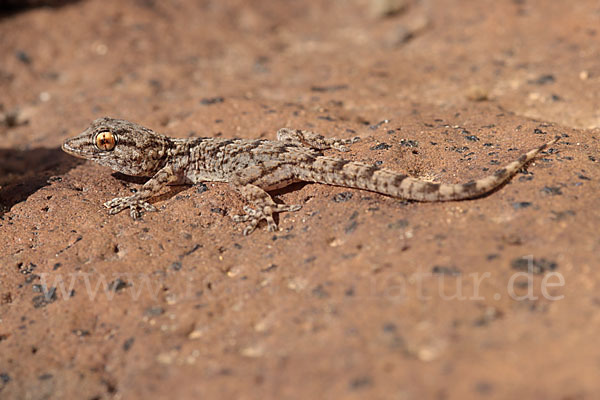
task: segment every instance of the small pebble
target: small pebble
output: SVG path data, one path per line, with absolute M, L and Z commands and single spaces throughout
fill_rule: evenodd
M 338 203 L 343 202 L 345 202 L 351 199 L 353 195 L 353 193 L 351 192 L 340 192 L 342 193 L 337 193 L 337 194 L 333 196 L 333 201 Z

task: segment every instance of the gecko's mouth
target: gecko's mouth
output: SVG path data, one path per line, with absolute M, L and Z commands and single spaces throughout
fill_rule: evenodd
M 68 140 L 64 142 L 63 143 L 61 147 L 62 150 L 69 154 L 76 156 L 78 155 L 73 148 L 69 145 Z
M 81 149 L 77 149 L 72 146 L 70 142 L 71 142 L 71 138 L 62 143 L 61 149 L 67 153 L 76 157 L 82 158 L 86 158 L 84 153 Z

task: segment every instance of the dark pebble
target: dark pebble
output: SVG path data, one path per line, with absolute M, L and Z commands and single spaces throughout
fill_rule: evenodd
M 34 308 L 42 308 L 56 300 L 56 288 L 52 287 L 48 291 L 41 295 L 37 296 L 35 296 L 32 300 Z
M 556 82 L 555 81 L 555 79 L 554 75 L 550 74 L 544 74 L 533 80 L 529 80 L 528 83 L 538 85 L 543 85 Z
M 353 195 L 353 193 L 351 192 L 340 192 L 342 193 L 337 193 L 337 194 L 333 196 L 333 201 L 338 203 L 343 202 L 345 202 L 351 199 Z
M 490 383 L 483 381 L 476 383 L 475 388 L 476 391 L 481 394 L 488 394 L 492 392 L 493 387 Z
M 551 195 L 562 195 L 561 188 L 559 187 L 555 187 L 545 186 L 541 191 L 546 194 Z
M 272 241 L 281 240 L 288 240 L 293 238 L 297 236 L 295 234 L 287 233 L 289 234 L 281 235 L 273 235 L 272 240 Z
M 389 120 L 383 120 L 373 125 L 369 126 L 369 129 L 373 130 L 377 130 L 381 125 L 389 123 Z
M 435 274 L 451 276 L 460 276 L 461 272 L 458 268 L 454 267 L 442 266 L 434 266 L 432 269 L 432 273 Z
M 563 211 L 551 211 L 554 215 L 553 219 L 560 221 L 568 217 L 574 216 L 576 215 L 575 211 L 571 210 L 567 210 Z
M 530 202 L 516 202 L 512 203 L 512 205 L 515 210 L 517 210 L 530 207 L 533 204 Z
M 203 183 L 200 183 L 194 186 L 196 186 L 196 192 L 199 194 L 201 194 L 207 191 L 208 191 L 208 189 L 207 185 Z
M 32 263 L 31 262 L 26 265 L 23 265 L 25 264 L 21 262 L 17 264 L 17 268 L 18 268 L 20 273 L 24 275 L 28 275 L 32 273 L 37 267 L 37 265 Z
M 188 256 L 193 253 L 199 249 L 203 247 L 203 246 L 204 245 L 196 243 L 193 248 L 187 251 L 182 254 L 182 257 L 184 257 Z
M 163 308 L 159 306 L 155 306 L 153 307 L 149 307 L 149 308 L 145 310 L 144 315 L 150 317 L 158 316 L 163 314 L 165 312 L 164 308 Z
M 5 384 L 11 381 L 11 377 L 6 373 L 0 373 L 0 382 L 3 384 Z
M 32 60 L 28 53 L 22 50 L 18 50 L 15 52 L 15 56 L 16 56 L 18 60 L 27 65 L 30 65 L 32 62 Z
M 210 98 L 204 98 L 199 102 L 203 105 L 210 105 L 224 102 L 224 98 L 222 97 L 214 97 Z
M 419 145 L 418 141 L 405 139 L 401 139 L 400 141 L 400 145 L 405 147 L 414 148 L 418 147 Z
M 126 351 L 130 350 L 131 346 L 132 347 L 135 340 L 133 337 L 126 339 L 125 342 L 123 344 L 123 350 Z
M 319 116 L 316 118 L 323 120 L 329 121 L 331 122 L 335 121 L 335 118 L 332 117 L 327 115 L 328 116 Z
M 227 215 L 226 214 L 226 211 L 223 209 L 219 207 L 215 207 L 210 209 L 210 211 L 214 213 L 219 214 L 223 216 Z
M 408 220 L 404 219 L 400 219 L 396 221 L 388 224 L 388 229 L 401 229 L 405 228 L 409 225 Z
M 331 92 L 335 91 L 344 90 L 348 88 L 348 86 L 343 84 L 339 85 L 321 86 L 313 86 L 309 89 L 314 92 Z
M 119 278 L 117 278 L 117 279 L 109 283 L 109 289 L 115 292 L 125 289 L 127 287 L 131 285 Z
M 473 135 L 467 135 L 469 136 L 465 136 L 465 140 L 466 139 L 470 141 L 478 141 L 480 140 L 477 136 Z
M 358 223 L 356 220 L 352 220 L 352 222 L 346 226 L 344 230 L 346 234 L 349 234 L 355 231 L 358 225 Z
M 466 146 L 462 146 L 464 147 L 453 147 L 449 150 L 454 151 L 460 154 L 464 153 L 470 149 Z
M 392 147 L 392 146 L 386 143 L 381 143 L 377 145 L 370 148 L 370 150 L 386 150 Z
M 173 262 L 170 266 L 169 269 L 173 271 L 180 271 L 182 268 L 182 263 L 178 261 L 175 261 L 177 262 Z
M 354 390 L 361 389 L 369 387 L 373 385 L 373 381 L 371 377 L 367 376 L 362 376 L 364 377 L 359 377 L 351 380 L 349 385 L 351 390 Z
M 53 378 L 53 375 L 49 373 L 45 373 L 39 376 L 38 377 L 39 380 L 48 380 Z
M 558 267 L 557 263 L 553 261 L 550 261 L 544 258 L 538 259 L 534 259 L 530 263 L 530 260 L 525 258 L 516 258 L 511 263 L 511 268 L 518 271 L 529 272 L 535 274 L 540 274 L 544 273 L 548 271 L 555 271 Z
M 271 264 L 265 268 L 261 269 L 261 272 L 269 272 L 273 271 L 279 267 L 275 264 Z
M 329 294 L 322 285 L 319 285 L 313 289 L 311 293 L 314 296 L 321 299 L 329 298 L 330 296 Z

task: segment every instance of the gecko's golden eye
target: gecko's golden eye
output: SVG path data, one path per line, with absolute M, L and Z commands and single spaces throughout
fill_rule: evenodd
M 116 137 L 109 131 L 104 131 L 97 134 L 95 138 L 95 143 L 98 149 L 105 151 L 110 151 L 114 149 L 116 145 Z

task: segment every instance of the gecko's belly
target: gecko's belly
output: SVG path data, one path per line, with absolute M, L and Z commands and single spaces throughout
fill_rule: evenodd
M 208 173 L 204 171 L 186 171 L 184 178 L 184 183 L 189 184 L 195 184 L 203 182 L 227 182 L 229 181 L 224 175 L 215 173 Z

